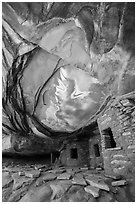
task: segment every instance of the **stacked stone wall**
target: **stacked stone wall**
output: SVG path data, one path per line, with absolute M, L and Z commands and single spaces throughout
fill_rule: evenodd
M 88 140 L 84 140 L 82 141 L 76 141 L 68 142 L 67 146 L 66 144 L 66 149 L 63 150 L 61 154 L 61 163 L 66 166 L 77 167 L 75 166 L 80 167 L 88 166 L 89 164 L 89 142 Z M 75 148 L 77 149 L 78 158 L 77 159 L 71 158 L 71 149 L 72 149 Z
M 98 120 L 99 129 L 101 134 L 101 139 L 102 151 L 104 163 L 104 168 L 107 173 L 112 173 L 122 175 L 127 175 L 130 173 L 134 172 L 135 160 L 135 108 L 134 93 L 120 98 L 119 97 L 104 113 Z M 110 127 L 113 134 L 113 137 L 116 143 L 116 147 L 114 148 L 110 148 L 106 149 L 105 144 L 105 136 L 103 131 Z

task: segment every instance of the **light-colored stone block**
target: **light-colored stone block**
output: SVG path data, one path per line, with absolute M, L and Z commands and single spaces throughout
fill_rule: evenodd
M 120 186 L 127 185 L 127 181 L 125 180 L 121 180 L 119 181 L 115 181 L 111 183 L 113 187 L 114 186 Z
M 92 186 L 88 186 L 83 189 L 88 193 L 89 193 L 95 198 L 99 197 L 99 195 L 100 189 Z

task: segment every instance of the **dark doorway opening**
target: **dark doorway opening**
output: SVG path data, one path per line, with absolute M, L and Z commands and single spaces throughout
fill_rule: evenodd
M 94 144 L 94 149 L 95 155 L 96 157 L 100 157 L 99 145 L 98 144 Z
M 77 148 L 72 148 L 71 151 L 71 158 L 74 159 L 78 159 L 78 155 Z
M 54 152 L 52 152 L 51 155 L 51 163 L 55 163 L 59 158 L 60 154 L 60 152 L 56 151 Z
M 104 135 L 105 143 L 105 149 L 111 148 L 115 148 L 116 146 L 116 142 L 115 142 L 111 128 L 110 127 L 102 131 L 103 135 Z

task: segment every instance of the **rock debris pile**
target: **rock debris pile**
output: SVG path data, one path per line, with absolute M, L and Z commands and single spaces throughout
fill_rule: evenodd
M 108 175 L 103 172 L 96 169 L 80 168 L 77 167 L 73 168 L 66 168 L 60 165 L 60 166 L 47 167 L 46 165 L 32 165 L 32 167 L 28 168 L 24 166 L 21 171 L 19 166 L 15 167 L 7 167 L 3 168 L 2 178 L 3 178 L 2 184 L 3 190 L 3 201 L 14 202 L 49 202 L 53 201 L 58 202 L 108 202 L 133 201 L 132 183 L 131 180 L 125 179 L 119 176 Z M 129 194 L 125 193 L 129 190 Z

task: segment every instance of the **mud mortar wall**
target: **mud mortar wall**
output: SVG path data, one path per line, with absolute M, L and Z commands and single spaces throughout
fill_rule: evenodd
M 70 142 L 66 145 L 66 149 L 63 150 L 61 154 L 61 163 L 66 166 L 68 166 L 75 167 L 73 166 L 81 167 L 88 166 L 89 164 L 89 144 L 88 140 L 83 140 L 85 141 L 74 141 Z M 77 149 L 77 158 L 71 158 L 71 150 L 73 149 Z
M 102 151 L 104 163 L 104 168 L 107 173 L 111 173 L 119 175 L 127 175 L 134 172 L 135 152 L 135 102 L 134 93 L 127 96 L 128 97 L 124 96 L 122 97 L 118 100 L 112 106 L 107 109 L 104 113 L 98 120 L 98 124 L 100 131 L 101 135 L 101 139 Z M 106 138 L 106 131 L 111 129 L 114 141 L 115 141 L 115 147 L 109 148 L 105 147 L 107 146 L 105 136 Z

